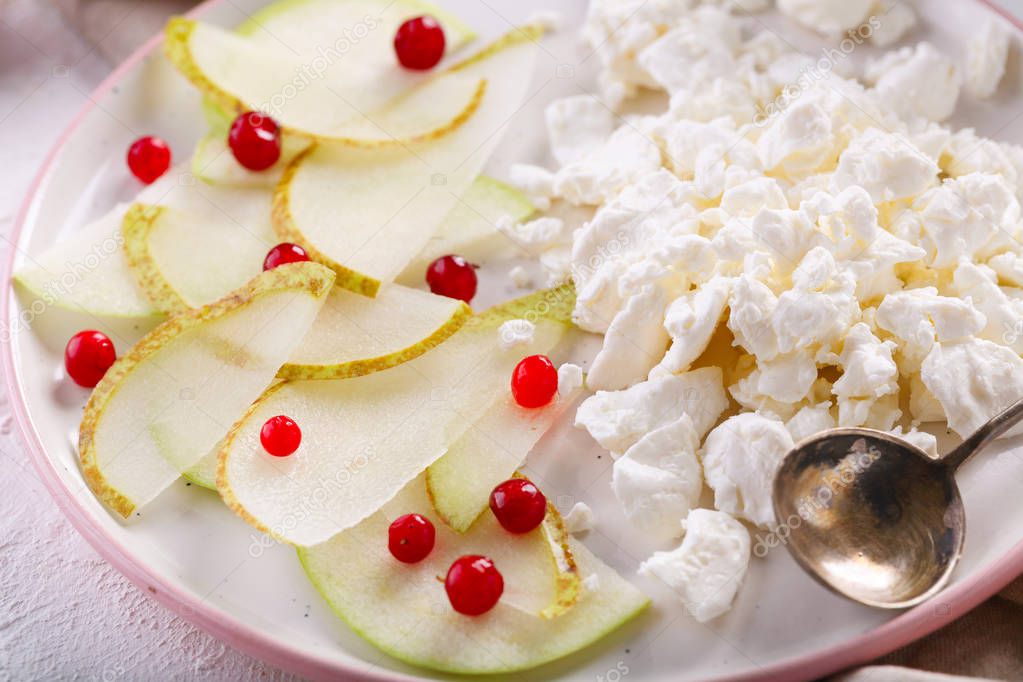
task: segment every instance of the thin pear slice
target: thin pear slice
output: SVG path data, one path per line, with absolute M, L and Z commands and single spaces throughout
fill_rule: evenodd
M 209 184 L 224 186 L 259 187 L 272 190 L 279 180 L 284 168 L 300 153 L 313 144 L 306 139 L 287 136 L 282 138 L 281 158 L 269 169 L 257 172 L 246 169 L 237 162 L 227 143 L 227 131 L 213 130 L 198 142 L 191 160 L 191 170 L 196 177 Z
M 379 508 L 444 453 L 475 422 L 506 395 L 512 369 L 525 355 L 550 352 L 567 328 L 574 296 L 564 288 L 538 293 L 489 310 L 473 318 L 445 342 L 416 359 L 384 371 L 341 381 L 291 381 L 266 394 L 232 430 L 220 454 L 217 485 L 226 503 L 252 525 L 282 541 L 301 546 L 315 545 L 354 525 Z M 302 425 L 304 439 L 295 454 L 283 460 L 269 458 L 259 446 L 258 431 L 267 418 L 285 413 Z M 536 327 L 533 343 L 506 350 L 500 348 L 498 328 L 503 321 L 527 315 L 534 319 Z
M 447 215 L 436 232 L 412 262 L 408 265 L 397 279 L 401 283 L 422 283 L 426 269 L 436 258 L 449 254 L 458 254 L 472 262 L 479 263 L 516 254 L 509 239 L 497 230 L 496 225 L 503 219 L 520 222 L 535 212 L 535 208 L 522 192 L 504 183 L 487 176 L 478 176 Z
M 472 311 L 464 302 L 397 285 L 387 286 L 374 300 L 335 287 L 306 337 L 279 372 L 279 376 L 286 379 L 338 379 L 356 377 L 391 368 L 418 357 L 447 339 L 472 317 Z
M 113 365 L 88 399 L 80 429 L 79 443 L 83 476 L 98 498 L 124 518 L 159 494 L 212 449 L 235 421 L 272 381 L 277 370 L 308 330 L 333 282 L 333 272 L 317 264 L 299 262 L 262 273 L 249 284 L 214 304 L 176 316 L 155 329 Z
M 511 477 L 523 464 L 530 450 L 577 395 L 578 390 L 566 395 L 559 395 L 553 403 L 543 408 L 529 409 L 520 407 L 509 396 L 500 401 L 481 419 L 470 427 L 452 447 L 426 470 L 426 482 L 434 510 L 447 525 L 459 532 L 465 532 L 488 506 L 489 496 L 495 486 Z
M 441 137 L 465 122 L 478 107 L 487 85 L 482 79 L 457 72 L 445 72 L 425 79 L 398 67 L 392 53 L 385 58 L 378 51 L 378 38 L 368 36 L 340 58 L 295 54 L 285 45 L 258 41 L 180 16 L 169 21 L 165 33 L 164 52 L 180 73 L 224 111 L 234 114 L 249 110 L 261 110 L 276 119 L 284 134 L 343 145 L 373 147 L 401 145 Z
M 233 207 L 221 201 L 221 206 L 196 215 L 167 207 L 136 204 L 129 209 L 124 220 L 124 245 L 132 271 L 142 288 L 159 309 L 174 315 L 221 298 L 259 273 L 270 240 L 274 238 L 266 222 L 257 220 L 247 225 L 226 217 Z M 472 314 L 464 302 L 393 284 L 385 288 L 375 300 L 335 287 L 327 298 L 312 327 L 278 374 L 288 379 L 331 379 L 352 377 L 386 369 L 419 356 L 451 336 Z M 201 236 L 203 247 L 196 250 L 194 241 Z M 235 192 L 243 198 L 251 193 Z
M 474 674 L 503 673 L 533 668 L 582 649 L 629 621 L 649 605 L 646 597 L 577 542 L 569 541 L 578 574 L 597 584 L 596 589 L 584 591 L 572 607 L 553 620 L 536 615 L 536 603 L 551 596 L 550 553 L 533 533 L 518 537 L 504 531 L 489 514 L 481 517 L 464 536 L 438 523 L 436 549 L 421 563 L 408 565 L 396 561 L 386 550 L 386 536 L 389 522 L 395 515 L 415 511 L 430 516 L 419 478 L 386 508 L 323 544 L 298 551 L 308 577 L 335 613 L 363 638 L 390 655 L 410 664 L 452 673 Z M 504 578 L 505 592 L 493 610 L 479 617 L 466 617 L 452 610 L 438 576 L 444 576 L 453 559 L 463 554 L 489 555 Z
M 301 244 L 315 260 L 329 265 L 337 271 L 339 285 L 372 297 L 383 283 L 392 281 L 423 250 L 444 219 L 473 182 L 496 146 L 512 112 L 519 109 L 526 95 L 539 47 L 540 28 L 528 28 L 511 32 L 453 71 L 487 78 L 488 92 L 475 116 L 443 139 L 410 147 L 372 151 L 320 145 L 299 155 L 285 172 L 275 192 L 273 222 L 281 240 Z

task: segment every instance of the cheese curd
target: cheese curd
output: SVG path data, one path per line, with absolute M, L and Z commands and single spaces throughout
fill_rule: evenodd
M 709 619 L 726 610 L 735 588 L 718 571 L 742 575 L 748 560 L 748 534 L 733 516 L 764 528 L 774 522 L 770 493 L 774 471 L 793 443 L 840 425 L 887 430 L 933 455 L 936 440 L 916 425 L 941 420 L 963 436 L 1023 392 L 1023 149 L 940 124 L 955 111 L 963 84 L 976 97 L 995 91 L 1006 60 L 999 23 L 984 27 L 962 67 L 925 41 L 865 61 L 836 58 L 834 50 L 815 60 L 742 15 L 763 8 L 764 0 L 593 0 L 583 33 L 600 64 L 600 96 L 573 96 L 553 103 L 546 112 L 555 170 L 517 167 L 512 178 L 559 220 L 570 205 L 583 219 L 501 226 L 524 248 L 537 255 L 553 282 L 570 276 L 577 290 L 573 320 L 581 329 L 604 335 L 586 382 L 598 392 L 580 405 L 575 422 L 614 456 L 612 488 L 627 519 L 644 535 L 661 543 L 677 538 L 689 518 L 681 548 L 653 556 L 642 569 L 678 589 L 695 617 Z M 901 39 L 917 22 L 911 5 L 893 0 L 778 0 L 780 12 L 843 43 L 889 45 Z M 714 511 L 699 509 L 702 480 L 714 491 Z
M 991 19 L 978 31 L 973 36 L 967 45 L 966 76 L 966 89 L 973 96 L 983 99 L 991 97 L 995 92 L 1005 73 L 1010 45 L 1010 34 L 1008 29 L 998 21 Z
M 591 508 L 583 502 L 576 502 L 564 518 L 565 529 L 570 533 L 574 535 L 589 532 L 593 528 L 595 521 L 595 516 Z
M 653 378 L 621 391 L 599 391 L 579 405 L 575 425 L 585 428 L 600 445 L 616 456 L 621 455 L 645 435 L 688 414 L 701 439 L 711 428 L 729 405 L 724 389 L 721 368 L 707 367 L 681 374 Z
M 654 542 L 661 542 L 677 538 L 683 534 L 683 528 L 680 522 L 698 501 L 702 486 L 701 468 L 697 456 L 700 439 L 695 427 L 688 414 L 648 433 L 626 451 L 613 465 L 611 488 L 628 520 Z
M 792 438 L 782 422 L 753 413 L 744 413 L 729 418 L 708 434 L 703 449 L 702 460 L 706 482 L 714 491 L 715 507 L 734 516 L 745 519 L 760 527 L 766 527 L 775 521 L 771 493 L 774 475 L 783 458 L 794 445 Z
M 950 428 L 965 439 L 980 426 L 1023 396 L 1023 361 L 1018 354 L 1008 348 L 983 339 L 970 339 L 953 343 L 936 343 L 922 364 L 921 373 L 922 382 L 940 403 Z M 1006 435 L 1018 435 L 1023 429 L 1016 427 Z
M 535 332 L 535 325 L 527 320 L 523 319 L 514 319 L 503 322 L 499 328 L 499 343 L 502 350 L 509 350 L 517 346 L 529 345 L 533 341 Z
M 724 512 L 704 509 L 692 509 L 684 520 L 685 535 L 679 548 L 665 552 L 657 552 L 639 566 L 639 575 L 654 577 L 677 593 L 688 613 L 699 622 L 708 622 L 729 610 L 747 571 L 751 552 L 750 534 L 743 525 Z

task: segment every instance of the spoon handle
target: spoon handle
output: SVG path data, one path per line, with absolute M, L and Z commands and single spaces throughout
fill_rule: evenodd
M 974 454 L 982 449 L 1014 426 L 1023 419 L 1023 398 L 1016 402 L 983 425 L 954 449 L 942 457 L 940 461 L 954 471 L 958 468 Z

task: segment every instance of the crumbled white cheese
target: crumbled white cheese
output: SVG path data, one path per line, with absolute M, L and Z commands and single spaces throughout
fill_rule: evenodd
M 583 502 L 576 502 L 564 518 L 564 522 L 566 529 L 569 533 L 574 535 L 588 532 L 593 528 L 595 520 L 595 516 L 591 508 Z
M 522 223 L 509 223 L 505 221 L 498 222 L 497 229 L 527 252 L 535 256 L 547 250 L 561 246 L 571 241 L 571 234 L 563 220 L 558 218 L 546 216 Z
M 548 135 L 552 154 L 559 164 L 563 165 L 578 161 L 593 153 L 602 146 L 615 129 L 615 117 L 605 104 L 590 95 L 578 95 L 556 100 L 547 106 L 545 114 Z
M 723 387 L 721 368 L 707 367 L 681 374 L 653 378 L 622 391 L 599 391 L 581 404 L 576 415 L 576 426 L 585 428 L 598 443 L 614 455 L 621 455 L 645 435 L 662 426 L 678 420 L 683 415 L 689 415 L 700 438 L 710 430 L 727 407 L 728 400 Z
M 561 395 L 568 395 L 583 387 L 584 379 L 581 367 L 575 364 L 569 363 L 564 363 L 558 369 L 558 390 Z
M 771 492 L 775 473 L 783 458 L 794 445 L 792 438 L 783 423 L 754 413 L 745 413 L 731 417 L 718 426 L 706 437 L 702 458 L 707 485 L 715 491 L 715 508 L 745 519 L 758 526 L 766 527 L 774 521 L 774 515 Z
M 692 363 L 705 351 L 719 323 L 726 308 L 731 288 L 731 279 L 717 276 L 700 288 L 677 299 L 671 303 L 664 315 L 664 328 L 671 337 L 671 346 L 660 361 L 659 368 L 668 373 L 675 373 L 687 370 Z
M 672 551 L 656 553 L 640 565 L 639 575 L 655 577 L 677 593 L 689 614 L 699 622 L 706 622 L 724 613 L 730 608 L 747 570 L 751 551 L 750 534 L 743 525 L 724 512 L 704 509 L 691 510 L 685 520 L 685 535 L 680 546 Z
M 509 350 L 517 346 L 531 344 L 535 334 L 535 325 L 530 321 L 523 319 L 513 319 L 503 322 L 499 328 L 499 342 L 502 350 Z
M 784 423 L 795 443 L 837 426 L 837 422 L 831 412 L 831 402 L 826 402 L 818 405 L 804 406 L 794 416 Z
M 661 152 L 656 142 L 632 126 L 627 124 L 616 129 L 605 142 L 583 158 L 563 166 L 554 176 L 554 193 L 575 205 L 598 205 L 612 199 L 629 184 L 659 169 L 661 164 Z
M 837 37 L 865 22 L 876 0 L 778 0 L 778 10 L 808 28 L 830 37 Z
M 953 288 L 963 299 L 969 299 L 976 308 L 986 319 L 986 325 L 977 335 L 982 338 L 1010 347 L 1018 354 L 1023 354 L 1023 334 L 1019 333 L 1023 314 L 1023 300 L 1012 299 L 998 286 L 996 273 L 988 267 L 964 261 L 956 269 L 953 276 Z
M 967 43 L 966 71 L 966 89 L 973 96 L 983 99 L 991 97 L 995 92 L 1005 73 L 1010 45 L 1010 32 L 1003 24 L 990 18 L 980 30 L 976 31 Z
M 509 273 L 509 277 L 516 288 L 523 289 L 527 289 L 533 286 L 533 280 L 527 269 L 520 265 L 512 267 Z
M 868 64 L 866 73 L 877 75 L 873 91 L 878 100 L 890 107 L 899 115 L 907 119 L 918 117 L 931 121 L 942 121 L 951 116 L 959 99 L 960 75 L 952 61 L 943 55 L 931 43 L 923 42 L 914 47 L 907 47 L 885 56 L 882 60 Z
M 630 297 L 623 308 L 614 318 L 605 334 L 603 347 L 594 359 L 587 380 L 589 386 L 596 390 L 619 390 L 624 389 L 645 379 L 650 371 L 663 358 L 669 339 L 663 323 L 666 301 L 663 291 L 652 285 L 647 285 L 641 292 Z
M 551 199 L 555 196 L 554 189 L 555 176 L 552 172 L 542 167 L 528 164 L 512 164 L 509 169 L 509 179 L 511 184 L 523 192 L 534 206 L 541 211 L 547 211 L 551 206 Z
M 872 29 L 870 37 L 871 42 L 880 47 L 888 47 L 894 44 L 915 27 L 917 20 L 916 13 L 906 0 L 888 0 L 876 6 L 873 16 L 874 21 L 868 22 Z
M 894 200 L 915 197 L 936 184 L 940 169 L 934 161 L 916 148 L 913 143 L 903 136 L 882 131 L 876 128 L 870 128 L 850 142 L 839 158 L 838 166 L 831 178 L 832 190 L 836 192 L 856 185 L 867 190 L 873 203 L 877 204 Z
M 904 431 L 901 426 L 898 426 L 890 432 L 896 436 L 906 441 L 934 458 L 938 457 L 937 446 L 937 440 L 935 436 L 929 433 L 915 429 Z
M 922 364 L 921 377 L 923 383 L 941 404 L 950 428 L 963 438 L 968 437 L 980 426 L 1023 396 L 1023 359 L 1010 349 L 983 339 L 972 339 L 953 343 L 936 343 Z M 1008 433 L 1016 436 L 1022 430 L 1018 427 Z
M 682 535 L 682 520 L 697 503 L 702 486 L 702 477 L 698 459 L 699 437 L 691 419 L 686 414 L 677 420 L 648 433 L 626 451 L 613 465 L 611 487 L 627 519 L 647 537 L 659 542 L 676 538 Z

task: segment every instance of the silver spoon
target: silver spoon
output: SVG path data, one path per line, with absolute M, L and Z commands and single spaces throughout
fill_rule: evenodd
M 924 601 L 944 588 L 961 556 L 965 534 L 965 517 L 962 500 L 953 474 L 968 459 L 1023 419 L 1023 400 L 1020 400 L 981 427 L 952 451 L 936 459 L 894 435 L 872 429 L 854 428 L 831 429 L 799 442 L 783 461 L 774 479 L 773 500 L 779 531 L 788 533 L 786 543 L 793 557 L 812 577 L 835 592 L 856 601 L 879 608 L 905 608 Z

